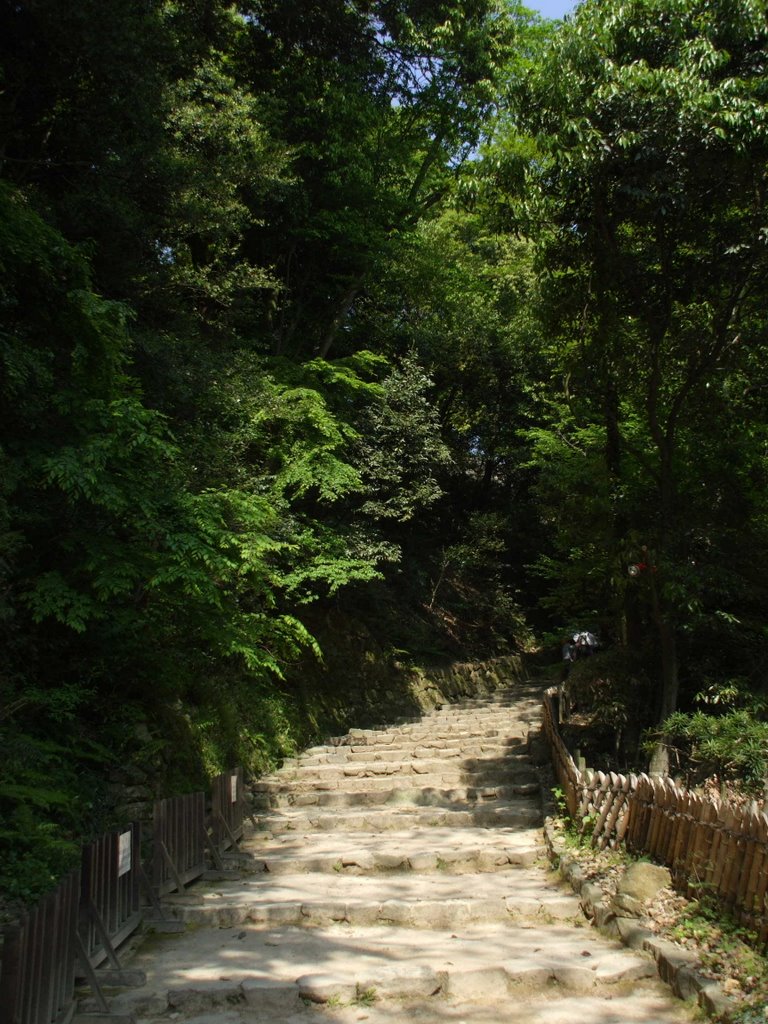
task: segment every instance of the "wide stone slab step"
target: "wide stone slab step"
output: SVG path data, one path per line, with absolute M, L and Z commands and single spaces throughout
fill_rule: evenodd
M 385 806 L 392 803 L 407 803 L 420 806 L 448 806 L 462 803 L 469 806 L 486 805 L 494 801 L 507 801 L 516 796 L 536 796 L 539 792 L 539 783 L 533 782 L 491 787 L 458 787 L 445 789 L 429 786 L 415 788 L 407 786 L 400 779 L 400 784 L 384 787 L 355 789 L 346 785 L 343 790 L 323 791 L 308 783 L 298 784 L 294 787 L 285 787 L 280 790 L 253 795 L 253 807 L 261 809 L 316 806 L 325 807 Z
M 243 842 L 242 849 L 247 858 L 240 865 L 245 872 L 296 873 L 308 871 L 355 873 L 405 871 L 441 871 L 453 873 L 472 871 L 491 872 L 514 866 L 528 866 L 545 860 L 546 849 L 540 828 L 502 829 L 467 828 L 458 830 L 435 828 L 428 832 L 392 830 L 386 833 L 356 831 L 348 833 L 337 831 L 332 833 L 312 832 L 306 834 L 286 833 L 273 836 L 255 831 Z
M 441 775 L 452 772 L 459 776 L 464 776 L 468 782 L 479 782 L 490 775 L 498 777 L 501 773 L 514 771 L 516 767 L 532 765 L 528 752 L 510 752 L 497 757 L 484 757 L 470 756 L 463 758 L 412 757 L 406 760 L 367 760 L 352 762 L 340 758 L 337 762 L 328 761 L 300 767 L 291 761 L 264 781 L 291 781 L 309 778 L 315 778 L 319 780 L 345 777 L 406 774 L 417 775 Z
M 147 971 L 147 989 L 120 994 L 112 1003 L 112 1012 L 161 1013 L 167 1010 L 181 1011 L 186 1016 L 205 1009 L 242 1007 L 267 1012 L 301 1010 L 304 1000 L 331 1008 L 354 1002 L 361 1007 L 383 1000 L 471 1000 L 486 1004 L 548 989 L 590 996 L 628 981 L 653 977 L 656 967 L 649 956 L 619 948 L 593 932 L 560 926 L 516 928 L 505 925 L 464 926 L 459 932 L 442 929 L 415 931 L 395 925 L 386 929 L 340 924 L 309 929 L 286 926 L 263 928 L 248 923 L 231 928 L 195 932 L 195 953 L 180 962 L 171 942 L 155 942 L 150 950 L 136 956 L 137 965 Z
M 419 787 L 430 789 L 461 789 L 482 791 L 506 787 L 538 786 L 538 776 L 533 766 L 526 762 L 517 762 L 496 774 L 495 782 L 490 783 L 485 780 L 486 776 L 477 781 L 477 773 L 467 773 L 459 766 L 444 766 L 443 771 L 433 774 L 417 773 L 416 780 L 412 771 L 378 775 L 366 775 L 364 767 L 332 773 L 300 772 L 288 774 L 277 774 L 251 785 L 250 792 L 253 800 L 257 801 L 265 797 L 278 797 L 307 791 L 318 792 L 363 792 L 387 791 L 394 788 L 413 787 L 417 779 Z
M 408 751 L 421 746 L 431 747 L 436 749 L 477 748 L 481 744 L 493 749 L 518 747 L 525 749 L 531 730 L 530 726 L 511 723 L 498 728 L 474 729 L 450 729 L 433 726 L 411 733 L 389 732 L 380 734 L 375 737 L 355 736 L 346 736 L 328 741 L 306 749 L 297 757 L 314 757 L 330 754 L 350 756 L 351 752 L 357 753 L 402 750 Z
M 322 830 L 365 831 L 413 828 L 450 827 L 454 828 L 475 827 L 528 827 L 542 823 L 541 810 L 537 803 L 520 803 L 514 804 L 508 803 L 485 807 L 481 804 L 473 809 L 455 809 L 440 807 L 415 807 L 411 805 L 363 810 L 339 808 L 335 813 L 289 808 L 277 813 L 256 815 L 257 831 L 278 832 Z
M 506 736 L 524 736 L 530 729 L 530 724 L 517 716 L 491 716 L 485 719 L 476 719 L 469 721 L 459 716 L 453 719 L 424 719 L 407 726 L 392 727 L 384 729 L 352 729 L 347 734 L 329 738 L 324 745 L 341 748 L 352 745 L 369 745 L 388 744 L 399 741 L 411 741 L 426 738 L 442 738 L 446 739 L 479 736 L 486 736 L 490 738 L 502 738 Z
M 433 725 L 410 730 L 400 729 L 392 729 L 384 731 L 362 730 L 352 730 L 344 736 L 332 738 L 325 743 L 308 749 L 308 752 L 329 748 L 338 750 L 350 747 L 384 747 L 407 743 L 412 744 L 420 742 L 428 744 L 443 743 L 455 745 L 473 738 L 499 742 L 510 738 L 526 736 L 528 727 L 521 727 L 520 723 L 504 722 L 496 726 L 488 725 L 481 728 L 472 729 L 464 727 L 450 729 Z
M 515 898 L 425 899 L 415 902 L 404 900 L 351 900 L 339 901 L 316 899 L 303 902 L 245 903 L 198 906 L 175 905 L 170 908 L 173 918 L 188 925 L 224 928 L 250 923 L 265 926 L 315 927 L 343 923 L 356 926 L 396 926 L 422 930 L 426 928 L 449 929 L 462 929 L 469 925 L 490 923 L 526 925 L 531 922 L 576 921 L 581 913 L 578 903 L 566 896 L 545 902 L 523 896 Z
M 513 867 L 528 867 L 541 861 L 547 852 L 543 844 L 512 848 L 507 851 L 487 850 L 480 848 L 474 850 L 421 853 L 409 857 L 403 854 L 358 852 L 330 854 L 325 856 L 304 854 L 293 857 L 257 856 L 246 866 L 241 865 L 240 870 L 249 873 L 266 872 L 272 874 L 341 872 L 348 874 L 368 872 L 417 871 L 439 870 L 454 874 L 497 872 Z
M 527 749 L 520 744 L 511 744 L 505 741 L 500 743 L 492 742 L 471 742 L 458 744 L 432 745 L 428 746 L 421 744 L 415 746 L 322 748 L 313 753 L 300 756 L 295 763 L 298 767 L 305 767 L 332 764 L 374 763 L 391 761 L 398 762 L 406 762 L 412 759 L 427 760 L 447 760 L 476 758 L 480 757 L 497 759 L 527 753 Z
M 441 871 L 435 855 L 423 854 L 420 862 L 416 856 L 413 862 L 422 873 L 410 872 L 402 875 L 348 874 L 343 871 L 343 856 L 338 859 L 339 870 L 319 880 L 304 873 L 252 876 L 250 880 L 198 885 L 186 893 L 165 897 L 165 909 L 176 919 L 195 925 L 227 927 L 246 922 L 311 926 L 342 921 L 354 925 L 397 925 L 418 928 L 453 928 L 473 923 L 576 919 L 581 917 L 580 904 L 571 892 L 565 892 L 556 882 L 546 881 L 541 872 L 519 868 L 500 874 L 480 874 L 469 883 L 466 876 Z
M 674 1001 L 658 982 L 643 980 L 635 982 L 630 993 L 625 986 L 600 986 L 595 995 L 581 995 L 566 990 L 564 999 L 557 999 L 559 986 L 555 978 L 542 986 L 540 995 L 518 982 L 507 985 L 505 993 L 479 1000 L 471 994 L 477 990 L 493 993 L 488 981 L 497 977 L 480 970 L 474 973 L 454 974 L 451 994 L 436 991 L 427 997 L 412 996 L 389 997 L 374 989 L 359 988 L 346 1001 L 336 992 L 323 1004 L 312 1001 L 325 992 L 327 976 L 308 976 L 301 979 L 305 994 L 297 996 L 296 987 L 273 982 L 269 978 L 244 982 L 242 995 L 231 995 L 226 1008 L 195 1007 L 193 996 L 186 1003 L 185 1021 L 192 1024 L 318 1024 L 318 1018 L 329 1024 L 399 1024 L 406 1021 L 416 1021 L 420 1024 L 559 1024 L 572 1024 L 577 1021 L 605 1024 L 692 1024 L 691 1016 L 681 1004 Z M 331 983 L 337 985 L 346 980 L 331 977 Z M 468 990 L 466 997 L 456 994 L 463 988 Z M 182 1011 L 167 1015 L 178 1020 Z M 165 999 L 163 1017 L 165 1022 L 168 1003 Z
M 412 756 L 414 750 L 427 750 L 433 756 L 446 752 L 450 756 L 457 756 L 456 752 L 497 754 L 525 746 L 527 734 L 515 735 L 505 731 L 495 735 L 479 734 L 437 735 L 433 732 L 426 732 L 422 735 L 411 737 L 392 736 L 377 743 L 352 742 L 336 746 L 329 744 L 315 746 L 307 749 L 297 759 L 299 763 L 309 762 L 321 757 L 332 756 L 349 760 L 364 757 L 371 758 L 402 755 Z

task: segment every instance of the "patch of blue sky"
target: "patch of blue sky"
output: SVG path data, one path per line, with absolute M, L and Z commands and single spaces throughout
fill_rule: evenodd
M 523 0 L 525 6 L 534 11 L 547 18 L 556 19 L 561 19 L 567 14 L 572 13 L 576 6 L 576 0 Z

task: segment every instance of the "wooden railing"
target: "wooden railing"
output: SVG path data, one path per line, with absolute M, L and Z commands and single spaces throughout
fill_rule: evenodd
M 768 944 L 768 816 L 754 803 L 746 807 L 734 807 L 713 796 L 700 795 L 677 785 L 670 778 L 579 769 L 560 736 L 556 688 L 545 694 L 543 721 L 555 771 L 570 816 L 598 847 L 614 847 L 624 844 L 631 852 L 652 857 L 669 867 L 677 886 L 697 896 L 703 890 L 715 895 L 734 918 L 755 934 L 762 945 Z
M 242 836 L 244 828 L 245 800 L 242 768 L 238 768 L 218 776 L 211 783 L 211 825 L 213 842 L 221 854 L 235 846 Z
M 87 846 L 83 851 L 81 875 L 80 932 L 86 954 L 91 965 L 95 968 L 106 959 L 115 962 L 114 949 L 127 939 L 142 923 L 142 912 L 140 903 L 141 829 L 139 823 L 133 823 L 124 830 L 108 834 Z
M 3 929 L 2 962 L 0 966 L 0 1024 L 67 1024 L 74 1011 L 76 978 L 86 978 L 102 1011 L 108 1011 L 96 968 L 108 959 L 112 968 L 110 981 L 120 970 L 116 949 L 143 923 L 145 911 L 141 899 L 141 887 L 156 913 L 162 911 L 157 897 L 176 889 L 180 891 L 206 871 L 210 860 L 221 868 L 223 851 L 232 848 L 242 836 L 245 804 L 242 769 L 234 769 L 212 780 L 212 816 L 206 817 L 206 796 L 201 792 L 155 802 L 151 881 L 141 863 L 141 829 L 136 822 L 120 832 L 107 834 L 84 848 L 80 867 L 60 882 L 59 886 L 16 924 Z
M 14 926 L 6 927 L 4 936 L 2 970 L 0 977 L 0 1020 L 5 1024 L 59 1024 L 70 1017 L 74 1001 L 77 926 L 80 897 L 80 869 L 67 875 L 56 889 L 42 900 L 33 911 L 26 915 Z
M 206 869 L 206 847 L 207 837 L 204 792 L 199 792 L 156 801 L 154 806 L 153 827 L 153 887 L 159 896 L 175 890 L 182 891 L 186 885 L 202 875 Z

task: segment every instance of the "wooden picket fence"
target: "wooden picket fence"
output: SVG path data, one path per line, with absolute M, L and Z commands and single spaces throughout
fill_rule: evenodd
M 545 694 L 543 721 L 555 771 L 570 817 L 581 826 L 582 833 L 591 835 L 593 844 L 601 848 L 624 845 L 630 852 L 649 856 L 669 867 L 676 885 L 693 896 L 704 891 L 711 893 L 737 921 L 755 933 L 761 946 L 768 944 L 768 817 L 754 802 L 745 808 L 734 807 L 716 797 L 697 794 L 664 777 L 596 771 L 579 768 L 563 742 L 559 729 L 557 688 L 553 688 Z

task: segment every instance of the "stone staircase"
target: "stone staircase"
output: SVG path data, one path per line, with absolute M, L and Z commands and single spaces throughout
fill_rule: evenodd
M 658 981 L 653 959 L 605 940 L 586 924 L 574 894 L 563 889 L 545 863 L 538 778 L 530 756 L 529 733 L 538 727 L 541 690 L 522 683 L 488 698 L 440 708 L 415 721 L 383 729 L 356 730 L 309 750 L 254 787 L 256 826 L 246 837 L 239 860 L 240 877 L 199 884 L 165 901 L 169 912 L 189 925 L 184 936 L 153 936 L 136 951 L 133 965 L 147 972 L 146 988 L 114 998 L 113 1011 L 130 1011 L 146 1022 L 171 1019 L 198 1024 L 324 1024 L 420 1022 L 424 1024 L 565 1024 L 569 1022 L 671 1024 L 691 1019 L 687 1009 Z

